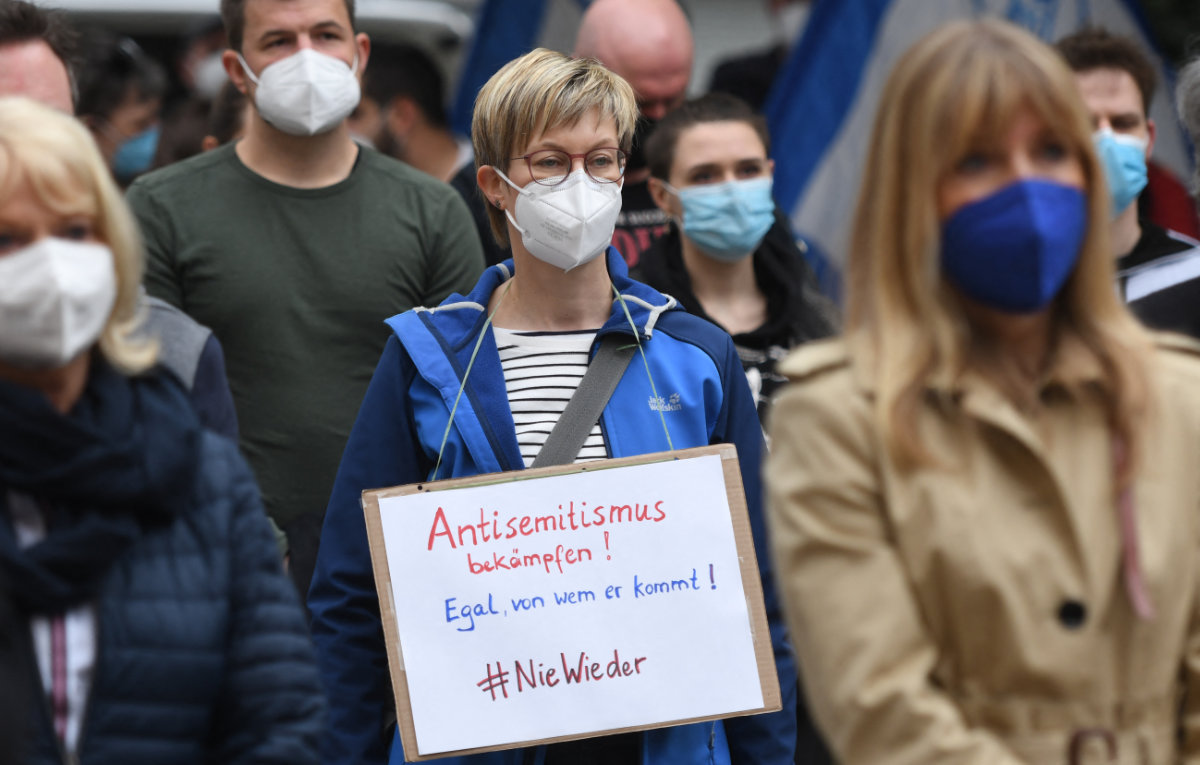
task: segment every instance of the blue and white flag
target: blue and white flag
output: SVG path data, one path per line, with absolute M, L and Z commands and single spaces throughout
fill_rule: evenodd
M 1049 43 L 1092 24 L 1138 41 L 1160 71 L 1159 84 L 1149 114 L 1158 126 L 1153 158 L 1182 180 L 1190 177 L 1191 165 L 1187 141 L 1171 102 L 1173 74 L 1153 43 L 1137 0 L 817 0 L 802 38 L 776 79 L 766 110 L 774 146 L 776 198 L 781 208 L 788 211 L 795 231 L 810 243 L 810 255 L 825 287 L 832 288 L 845 259 L 851 225 L 879 93 L 899 56 L 912 44 L 939 25 L 951 20 L 1000 17 L 1021 25 Z
M 470 136 L 475 98 L 482 87 L 497 71 L 510 61 L 532 50 L 538 40 L 545 12 L 546 0 L 486 0 L 479 8 L 472 44 L 462 71 L 450 118 L 452 130 L 461 135 Z

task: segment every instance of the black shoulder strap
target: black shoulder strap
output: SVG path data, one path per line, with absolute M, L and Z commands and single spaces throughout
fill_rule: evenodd
M 579 385 L 531 466 L 540 467 L 570 463 L 574 461 L 593 426 L 597 421 L 632 358 L 637 342 L 616 332 L 602 337 L 599 347 Z

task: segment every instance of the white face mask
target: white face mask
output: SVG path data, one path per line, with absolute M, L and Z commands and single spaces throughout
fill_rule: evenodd
M 103 331 L 116 298 L 116 278 L 111 250 L 105 245 L 46 237 L 13 254 L 0 256 L 0 359 L 12 365 L 33 368 L 54 368 L 62 366 L 92 345 Z
M 525 248 L 538 259 L 567 271 L 590 261 L 605 251 L 613 236 L 616 221 L 622 207 L 621 182 L 601 183 L 594 180 L 583 170 L 574 171 L 558 185 L 548 186 L 532 181 L 523 188 L 518 188 L 501 170 L 495 169 L 502 179 L 519 192 L 515 205 L 515 217 L 506 210 L 506 215 L 521 235 Z
M 268 65 L 257 78 L 239 53 L 238 58 L 248 78 L 257 85 L 255 104 L 261 117 L 267 122 L 285 133 L 298 136 L 311 136 L 332 130 L 350 114 L 360 101 L 361 91 L 356 77 L 357 55 L 351 68 L 341 60 L 318 52 L 310 48 L 303 48 L 294 54 Z
M 192 74 L 194 91 L 198 96 L 211 101 L 217 97 L 228 78 L 222 60 L 221 52 L 217 51 L 206 56 L 196 67 Z

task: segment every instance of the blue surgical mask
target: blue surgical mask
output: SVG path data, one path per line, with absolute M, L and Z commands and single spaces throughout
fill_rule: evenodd
M 113 173 L 119 179 L 125 180 L 130 179 L 150 169 L 155 156 L 160 135 L 160 126 L 156 125 L 139 134 L 123 141 L 116 150 L 113 161 Z
M 1098 157 L 1103 168 L 1112 203 L 1112 214 L 1114 218 L 1128 208 L 1147 185 L 1147 169 L 1145 155 L 1147 142 L 1140 138 L 1131 135 L 1114 133 L 1107 128 L 1094 134 L 1093 139 Z
M 682 229 L 685 235 L 706 254 L 718 260 L 733 262 L 744 258 L 756 249 L 774 222 L 775 205 L 772 196 L 772 177 L 766 176 L 756 178 L 676 189 L 664 181 L 663 186 L 680 198 L 683 209 Z
M 1057 295 L 1074 269 L 1086 233 L 1087 205 L 1085 194 L 1079 189 L 1044 180 L 1023 180 L 1005 187 L 989 196 L 963 206 L 950 216 L 943 225 L 941 266 L 944 277 L 970 299 L 997 310 L 1015 314 L 1036 312 L 1047 306 Z

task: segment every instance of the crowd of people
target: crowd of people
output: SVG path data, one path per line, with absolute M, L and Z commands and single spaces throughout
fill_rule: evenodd
M 721 444 L 736 446 L 781 702 L 778 711 L 445 759 L 485 765 L 940 763 L 1169 763 L 1200 758 L 1200 482 L 1190 464 L 1200 420 L 1200 242 L 1155 220 L 1155 211 L 1187 191 L 1153 167 L 1155 71 L 1135 43 L 1096 27 L 1048 44 L 1000 20 L 945 23 L 899 58 L 879 100 L 848 252 L 843 312 L 818 290 L 804 247 L 773 197 L 772 137 L 759 110 L 781 49 L 718 69 L 710 94 L 688 98 L 694 39 L 677 0 L 594 0 L 584 13 L 572 53 L 536 49 L 505 64 L 477 93 L 469 142 L 449 131 L 441 73 L 418 48 L 377 48 L 355 25 L 353 0 L 221 0 L 221 24 L 196 28 L 177 63 L 191 98 L 174 98 L 166 69 L 127 37 L 73 28 L 66 17 L 21 0 L 0 0 L 0 763 L 384 763 L 404 761 L 361 494 L 369 489 Z M 1200 142 L 1200 60 L 1181 69 L 1176 96 L 1182 122 Z M 588 420 L 575 416 L 576 395 L 605 375 L 612 383 Z

